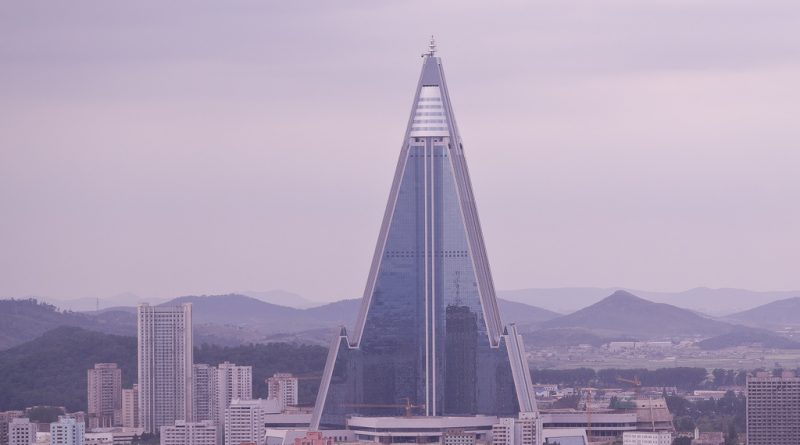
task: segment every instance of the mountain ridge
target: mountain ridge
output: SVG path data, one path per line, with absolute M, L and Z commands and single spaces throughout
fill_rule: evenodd
M 800 326 L 800 296 L 775 301 L 743 311 L 728 315 L 726 318 L 743 324 L 765 328 L 778 328 L 794 326 Z
M 579 328 L 602 332 L 612 335 L 623 335 L 650 338 L 691 334 L 713 336 L 730 331 L 734 325 L 699 315 L 692 311 L 664 303 L 656 303 L 637 296 L 623 290 L 618 290 L 600 301 L 570 314 L 541 323 L 541 328 Z M 658 319 L 658 324 L 652 321 Z
M 316 344 L 327 344 L 333 332 L 340 326 L 351 327 L 355 320 L 361 303 L 360 299 L 343 300 L 306 309 L 300 309 L 268 303 L 246 295 L 229 294 L 219 295 L 181 296 L 157 305 L 168 306 L 189 302 L 193 304 L 194 330 L 197 344 L 207 343 L 231 346 L 250 342 L 261 343 L 280 341 L 304 341 Z M 136 307 L 117 307 L 88 312 L 75 312 L 61 310 L 51 304 L 32 300 L 0 300 L 0 349 L 8 348 L 32 339 L 53 328 L 60 326 L 79 326 L 106 333 L 122 335 L 136 335 Z M 546 310 L 525 304 L 499 300 L 499 305 L 505 320 L 518 322 L 522 326 L 529 326 L 560 315 Z
M 678 292 L 651 291 L 622 287 L 565 287 L 563 288 L 528 288 L 498 291 L 498 296 L 509 300 L 522 302 L 565 313 L 572 312 L 597 302 L 617 290 L 623 290 L 654 302 L 665 303 L 719 317 L 746 310 L 774 301 L 791 297 L 800 296 L 800 291 L 754 291 L 750 289 L 697 287 Z M 725 301 L 724 307 L 718 303 Z

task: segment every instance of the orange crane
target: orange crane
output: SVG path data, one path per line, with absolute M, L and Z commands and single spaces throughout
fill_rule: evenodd
M 626 379 L 621 377 L 617 377 L 617 381 L 630 384 L 634 386 L 634 390 L 637 401 L 637 405 L 640 398 L 640 393 L 642 384 L 638 376 L 634 376 L 634 380 Z M 649 409 L 652 426 L 652 431 L 655 431 L 655 425 L 654 410 L 652 402 L 652 399 L 649 399 L 649 403 L 647 405 Z
M 634 394 L 638 400 L 642 385 L 641 381 L 637 375 L 632 379 L 628 379 L 618 376 L 616 379 L 618 382 L 630 384 L 634 387 Z
M 405 412 L 405 417 L 411 417 L 413 409 L 423 409 L 427 406 L 424 404 L 411 404 L 410 398 L 406 397 L 400 400 L 405 400 L 405 404 L 344 404 L 341 406 L 352 407 L 375 408 L 404 408 Z

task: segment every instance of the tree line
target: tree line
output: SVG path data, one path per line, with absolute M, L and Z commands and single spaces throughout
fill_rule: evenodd
M 629 369 L 611 368 L 596 370 L 589 368 L 563 369 L 535 369 L 531 371 L 533 381 L 538 384 L 557 384 L 569 387 L 587 387 L 608 388 L 624 386 L 618 379 L 633 380 L 638 378 L 643 386 L 656 387 L 675 387 L 681 390 L 690 391 L 697 389 L 714 389 L 735 386 L 744 386 L 748 370 L 735 370 L 715 369 L 710 372 L 706 368 L 692 367 L 674 367 L 651 370 L 642 368 L 636 369 Z

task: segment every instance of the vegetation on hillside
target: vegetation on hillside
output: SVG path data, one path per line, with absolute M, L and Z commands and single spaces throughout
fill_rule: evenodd
M 61 327 L 52 330 L 32 341 L 0 352 L 0 411 L 43 405 L 63 406 L 69 411 L 86 410 L 87 370 L 96 363 L 111 362 L 116 363 L 122 371 L 123 387 L 130 387 L 136 378 L 136 338 L 101 333 L 74 327 Z M 205 345 L 195 349 L 195 362 L 215 365 L 224 361 L 253 366 L 254 397 L 266 397 L 264 378 L 276 372 L 289 372 L 309 376 L 319 376 L 324 366 L 327 349 L 318 346 L 273 343 L 269 344 L 253 344 L 234 347 L 209 346 Z M 319 382 L 312 377 L 300 383 L 301 403 L 312 403 Z
M 134 380 L 136 365 L 136 338 L 119 336 L 90 331 L 75 327 L 59 327 L 34 340 L 4 351 L 0 351 L 0 410 L 20 409 L 38 405 L 65 406 L 69 411 L 86 410 L 87 370 L 96 363 L 107 362 L 115 362 L 122 369 L 123 385 L 129 388 Z
M 10 299 L 0 300 L 0 350 L 18 345 L 31 340 L 58 326 L 74 326 L 109 333 L 121 335 L 135 335 L 135 321 L 125 323 L 119 320 L 118 314 L 112 311 L 96 316 L 89 315 L 84 313 L 60 310 L 53 305 L 31 299 Z

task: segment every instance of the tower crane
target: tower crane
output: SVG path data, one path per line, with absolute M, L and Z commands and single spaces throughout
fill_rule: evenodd
M 634 394 L 638 400 L 640 393 L 642 385 L 641 381 L 638 376 L 635 375 L 633 379 L 627 379 L 619 376 L 615 378 L 618 382 L 630 384 L 634 387 Z

